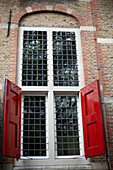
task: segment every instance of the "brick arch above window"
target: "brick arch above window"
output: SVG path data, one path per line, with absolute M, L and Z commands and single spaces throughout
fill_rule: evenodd
M 15 24 L 19 24 L 20 19 L 25 15 L 28 14 L 36 12 L 40 12 L 47 11 L 45 12 L 49 11 L 58 12 L 71 15 L 72 16 L 77 20 L 78 20 L 80 26 L 85 26 L 87 25 L 85 19 L 75 10 L 69 8 L 65 8 L 60 6 L 52 6 L 48 5 L 50 6 L 46 5 L 48 6 L 44 5 L 46 6 L 34 6 L 28 7 L 24 9 L 23 10 L 18 12 L 12 19 L 12 23 Z
M 46 12 L 41 12 L 33 13 L 26 15 L 25 15 L 20 19 L 19 26 L 33 26 L 40 27 L 38 26 L 43 27 L 63 27 L 78 28 L 80 27 L 80 25 L 77 19 L 76 20 L 73 16 L 62 13 L 56 12 L 52 12 L 46 11 L 48 12 L 44 11 Z

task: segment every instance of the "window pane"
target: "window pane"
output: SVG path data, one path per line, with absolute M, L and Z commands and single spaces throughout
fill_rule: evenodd
M 24 96 L 24 100 L 23 117 L 23 148 L 22 153 L 23 151 L 23 156 L 46 156 L 46 150 L 47 152 L 46 146 L 47 142 L 46 141 L 46 113 L 45 100 L 45 96 Z
M 76 96 L 57 96 L 56 98 L 55 96 L 55 100 L 56 120 L 56 144 L 57 156 L 78 155 L 80 154 L 79 145 L 79 135 L 78 124 L 77 101 Z
M 23 55 L 22 72 L 22 85 L 25 86 L 47 86 L 47 32 L 45 31 L 24 31 L 23 38 Z
M 76 45 L 75 32 L 64 32 L 58 31 L 60 32 L 53 31 L 53 70 L 54 82 L 54 86 L 77 86 L 79 85 L 78 78 L 78 69 L 77 62 Z

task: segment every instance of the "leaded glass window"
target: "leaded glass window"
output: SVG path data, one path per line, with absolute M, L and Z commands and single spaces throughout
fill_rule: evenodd
M 78 71 L 77 60 L 76 45 L 76 41 L 75 32 L 65 32 L 57 31 L 59 32 L 54 31 L 53 34 L 53 67 L 54 73 L 53 71 L 54 79 L 54 85 L 57 86 L 78 86 Z
M 45 96 L 24 96 L 23 116 L 21 117 L 23 117 L 22 121 L 23 125 L 23 137 L 22 142 L 23 146 L 22 153 L 23 156 L 46 156 L 47 146 L 46 129 L 46 105 Z
M 22 72 L 22 85 L 25 86 L 47 86 L 47 32 L 45 31 L 24 31 L 23 36 L 23 55 Z
M 78 123 L 78 119 L 77 102 L 77 97 L 75 96 L 56 96 L 55 99 L 55 107 L 56 117 L 55 121 L 56 123 L 56 132 L 55 130 L 56 138 L 56 146 L 57 156 L 77 155 L 81 154 L 80 153 L 79 146 L 79 136 Z
M 23 101 L 22 106 L 22 117 L 21 150 L 21 157 L 24 159 L 34 158 L 37 159 L 47 159 L 51 156 L 51 160 L 56 159 L 53 157 L 75 157 L 81 154 L 81 137 L 80 132 L 82 128 L 80 126 L 80 115 L 78 107 L 79 100 L 78 102 L 81 81 L 80 78 L 81 74 L 80 70 L 82 70 L 82 63 L 80 66 L 80 56 L 78 51 L 79 47 L 78 40 L 80 36 L 78 36 L 78 30 L 74 29 L 63 28 L 29 27 L 20 27 L 20 34 L 22 38 L 20 47 L 18 51 L 20 55 L 18 58 L 18 63 L 20 64 L 20 68 L 16 70 L 18 70 L 19 77 L 18 84 L 21 86 L 22 90 Z

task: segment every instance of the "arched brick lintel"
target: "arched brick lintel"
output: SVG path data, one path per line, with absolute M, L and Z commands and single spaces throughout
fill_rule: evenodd
M 68 8 L 66 8 L 59 6 L 43 5 L 45 6 L 34 6 L 28 7 L 17 13 L 16 14 L 12 19 L 12 23 L 15 24 L 19 24 L 19 22 L 21 18 L 22 17 L 27 14 L 35 12 L 48 11 L 59 12 L 71 15 L 72 16 L 77 19 L 81 27 L 82 26 L 87 26 L 85 19 L 75 10 Z

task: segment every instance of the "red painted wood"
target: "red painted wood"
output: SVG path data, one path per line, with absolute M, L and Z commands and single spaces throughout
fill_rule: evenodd
M 100 99 L 99 82 L 98 80 L 97 80 L 85 87 L 80 90 L 81 96 L 82 115 L 83 123 L 84 142 L 85 156 L 86 158 L 89 157 L 95 156 L 99 155 L 104 154 L 106 153 L 105 144 L 104 134 L 102 118 L 101 104 Z
M 3 155 L 12 157 L 20 159 L 20 143 L 21 125 L 21 88 L 20 88 L 13 83 L 7 79 L 5 79 L 5 86 L 4 103 L 4 113 L 3 130 L 3 152 L 2 150 Z

